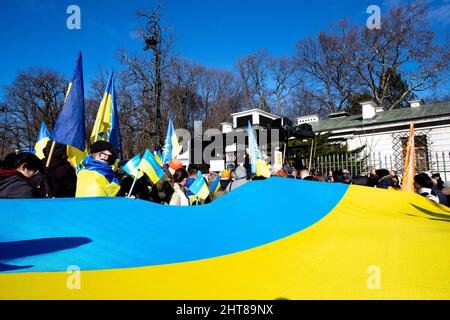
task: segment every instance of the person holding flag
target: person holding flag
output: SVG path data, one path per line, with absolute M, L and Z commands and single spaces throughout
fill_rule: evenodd
M 91 145 L 90 153 L 91 154 L 84 158 L 81 164 L 81 168 L 78 172 L 77 186 L 76 191 L 76 197 L 115 197 L 120 188 L 120 184 L 111 166 L 116 162 L 117 156 L 117 151 L 111 143 L 104 141 L 98 141 Z
M 50 138 L 52 141 L 61 143 L 67 145 L 67 151 L 68 159 L 74 168 L 80 163 L 86 155 L 86 150 L 85 117 L 84 90 L 83 79 L 82 60 L 81 51 L 77 58 L 76 64 L 72 79 L 69 84 L 64 103 L 64 106 L 57 119 L 53 128 Z M 46 165 L 47 168 L 51 161 L 53 150 L 55 144 L 52 144 Z
M 104 95 L 99 107 L 90 140 L 91 144 L 100 141 L 106 141 L 110 143 L 118 150 L 119 154 L 118 161 L 123 158 L 122 154 L 120 130 L 119 127 L 118 114 L 114 86 L 114 73 L 112 72 L 106 85 Z
M 189 190 L 193 195 L 194 196 L 190 196 L 190 200 L 191 204 L 194 203 L 198 204 L 199 200 L 203 201 L 207 199 L 210 193 L 210 191 L 206 182 L 200 170 L 199 170 L 197 174 L 197 177 L 195 181 L 190 185 Z
M 42 122 L 40 129 L 34 149 L 35 153 L 35 155 L 41 160 L 45 158 L 45 156 L 43 150 L 46 147 L 47 143 L 50 139 L 50 133 L 46 126 L 44 122 Z

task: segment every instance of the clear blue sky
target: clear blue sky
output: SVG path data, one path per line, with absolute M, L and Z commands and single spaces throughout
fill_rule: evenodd
M 265 48 L 274 55 L 288 55 L 293 53 L 296 41 L 306 36 L 315 34 L 321 30 L 326 30 L 331 23 L 347 17 L 353 22 L 364 24 L 368 16 L 366 9 L 369 4 L 378 4 L 383 11 L 393 4 L 404 0 L 381 0 L 377 1 L 357 0 L 338 1 L 334 0 L 311 1 L 297 0 L 161 0 L 163 15 L 161 24 L 169 26 L 175 37 L 175 52 L 184 57 L 211 67 L 232 69 L 238 57 L 251 53 L 260 48 Z M 125 47 L 132 51 L 142 50 L 143 44 L 132 37 L 132 33 L 140 21 L 134 16 L 138 9 L 151 9 L 157 0 L 53 0 L 1 0 L 0 5 L 0 88 L 11 83 L 19 71 L 35 66 L 52 68 L 62 73 L 66 78 L 70 78 L 76 53 L 81 50 L 83 54 L 86 87 L 94 75 L 97 67 L 100 63 L 108 68 L 119 67 L 115 55 L 118 48 Z M 450 0 L 429 0 L 432 10 L 433 28 L 438 34 L 450 28 Z M 66 26 L 67 6 L 75 4 L 81 8 L 81 30 L 68 30 Z M 4 95 L 1 89 L 0 98 Z

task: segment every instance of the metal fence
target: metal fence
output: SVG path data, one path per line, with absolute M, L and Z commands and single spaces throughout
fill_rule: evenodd
M 367 174 L 372 168 L 379 169 L 395 169 L 399 175 L 403 173 L 403 155 L 400 160 L 393 155 L 382 155 L 381 153 L 359 154 L 343 153 L 345 154 L 336 154 L 319 156 L 312 160 L 312 168 L 324 173 L 330 169 L 337 170 L 349 170 L 352 176 Z M 450 181 L 450 152 L 436 152 L 434 153 L 428 153 L 426 157 L 416 158 L 416 172 L 421 172 L 425 171 L 433 173 L 440 173 L 441 177 L 444 181 Z M 305 163 L 309 162 L 308 157 L 302 157 Z

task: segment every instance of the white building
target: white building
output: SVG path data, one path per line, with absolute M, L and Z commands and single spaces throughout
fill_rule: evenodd
M 346 143 L 350 151 L 365 145 L 364 153 L 371 158 L 377 168 L 395 169 L 401 173 L 403 165 L 403 157 L 405 152 L 410 123 L 414 123 L 415 135 L 416 171 L 425 171 L 440 172 L 443 179 L 450 180 L 450 101 L 432 104 L 425 104 L 420 100 L 410 101 L 410 107 L 391 110 L 386 110 L 371 101 L 361 103 L 362 107 L 362 114 L 352 116 L 345 112 L 330 114 L 329 119 L 310 123 L 315 134 L 330 133 L 329 140 L 338 143 Z

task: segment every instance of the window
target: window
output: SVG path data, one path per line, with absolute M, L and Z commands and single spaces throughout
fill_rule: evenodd
M 415 135 L 415 142 L 414 140 L 415 148 L 415 168 L 416 172 L 421 172 L 429 170 L 429 156 L 427 141 L 427 135 Z M 401 137 L 403 159 L 405 159 L 407 146 L 408 137 Z

